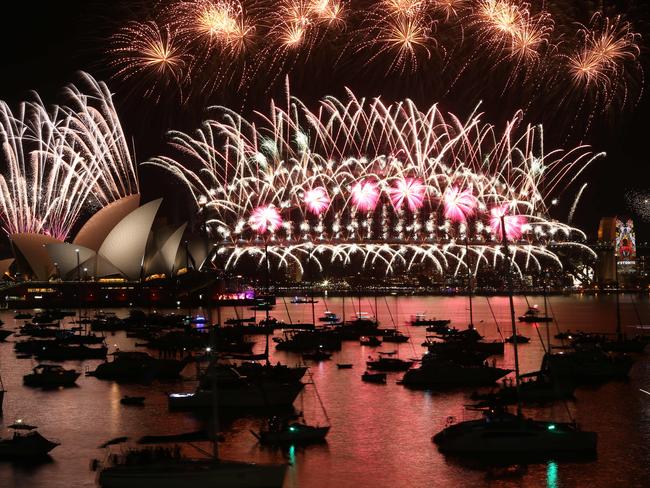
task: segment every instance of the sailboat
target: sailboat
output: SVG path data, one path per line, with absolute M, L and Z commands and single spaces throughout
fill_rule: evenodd
M 0 416 L 2 416 L 3 408 L 3 403 L 6 390 L 4 388 L 4 383 L 3 385 L 1 370 L 0 371 Z
M 265 427 L 256 432 L 251 430 L 251 433 L 258 439 L 261 444 L 281 445 L 304 444 L 324 442 L 327 435 L 331 427 L 327 413 L 324 405 L 312 378 L 310 384 L 314 385 L 314 390 L 327 423 L 323 426 L 317 425 L 311 425 L 306 423 L 302 411 L 299 415 L 281 416 L 274 416 L 268 419 Z
M 98 478 L 99 485 L 105 488 L 140 488 L 153 485 L 157 488 L 171 488 L 185 485 L 194 488 L 212 487 L 219 486 L 233 488 L 278 488 L 282 486 L 286 471 L 286 464 L 263 464 L 235 461 L 227 461 L 219 458 L 217 433 L 218 405 L 217 381 L 212 381 L 212 424 L 211 429 L 212 457 L 202 459 L 194 459 L 182 456 L 179 450 L 153 449 L 149 448 L 127 452 L 126 456 L 111 456 L 112 464 L 101 469 Z M 215 351 L 215 334 L 212 328 L 210 335 L 211 351 Z
M 594 456 L 596 452 L 597 433 L 584 431 L 574 422 L 566 423 L 534 420 L 523 416 L 521 398 L 518 394 L 517 413 L 511 415 L 504 407 L 490 408 L 483 411 L 483 419 L 458 422 L 449 417 L 447 426 L 432 437 L 432 441 L 437 444 L 440 451 L 447 454 L 484 459 L 490 457 L 503 459 L 506 455 L 510 461 L 515 458 L 526 459 L 545 459 L 569 456 Z M 504 216 L 501 216 L 501 223 L 503 246 L 505 250 L 505 258 L 509 264 L 507 275 L 511 321 L 513 334 L 516 334 L 516 328 L 511 277 L 511 257 L 506 236 Z M 519 390 L 521 380 L 517 344 L 514 340 L 515 377 L 517 390 Z

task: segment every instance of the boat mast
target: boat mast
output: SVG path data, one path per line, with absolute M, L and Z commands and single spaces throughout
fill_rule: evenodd
M 469 249 L 468 241 L 469 237 L 468 233 L 469 231 L 469 226 L 467 226 L 466 233 L 465 245 L 467 264 L 468 295 L 469 301 L 469 313 L 470 315 L 469 328 L 472 329 L 474 328 L 473 319 L 473 313 L 472 290 L 472 280 L 471 265 Z
M 346 312 L 345 307 L 345 292 L 343 289 L 342 300 L 342 324 L 344 327 L 345 323 Z
M 544 311 L 544 315 L 546 322 L 547 347 L 549 355 L 551 352 L 551 348 L 550 331 L 551 321 L 548 320 L 547 299 L 546 281 L 544 279 L 543 286 Z
M 216 308 L 217 321 L 210 329 L 210 363 L 213 375 L 211 380 L 212 386 L 211 395 L 212 393 L 212 416 L 211 429 L 212 451 L 212 456 L 213 460 L 218 461 L 219 457 L 218 446 L 218 401 L 217 388 L 218 374 L 216 360 L 216 326 L 221 326 L 221 311 L 219 299 L 217 299 Z M 211 317 L 211 309 L 212 293 L 209 289 L 208 297 L 209 317 Z M 210 375 L 210 366 L 208 370 Z
M 619 280 L 618 265 L 616 261 L 615 265 L 616 281 L 616 329 L 617 341 L 620 342 L 624 339 L 623 338 L 621 323 L 620 296 L 620 284 Z
M 510 254 L 506 232 L 505 220 L 505 216 L 502 214 L 500 218 L 501 222 L 502 244 L 504 248 L 505 257 L 508 263 L 506 275 L 511 321 L 514 351 L 515 369 L 515 374 L 517 398 L 517 414 L 520 418 L 522 414 L 522 405 L 520 391 L 520 376 L 518 352 L 518 345 L 513 296 L 512 271 L 512 259 Z
M 265 339 L 265 355 L 266 363 L 269 364 L 269 336 L 268 329 L 270 321 L 269 313 L 270 303 L 270 270 L 268 254 L 268 238 L 265 238 L 265 279 L 266 297 L 264 305 L 265 305 L 265 332 L 266 330 Z

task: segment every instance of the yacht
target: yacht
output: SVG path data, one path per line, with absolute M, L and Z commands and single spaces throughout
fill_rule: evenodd
M 25 385 L 29 386 L 47 388 L 73 386 L 81 374 L 75 370 L 71 369 L 65 369 L 59 365 L 41 364 L 33 368 L 32 373 L 23 376 L 23 381 Z
M 446 327 L 452 322 L 448 319 L 438 319 L 434 318 L 429 320 L 424 313 L 420 312 L 411 318 L 410 324 L 413 326 L 438 327 Z
M 529 307 L 527 311 L 522 315 L 517 318 L 521 322 L 537 323 L 544 322 L 551 322 L 553 319 L 550 317 L 544 315 L 540 315 L 540 309 L 536 305 Z
M 409 369 L 412 365 L 413 361 L 398 359 L 400 358 L 385 357 L 381 356 L 375 360 L 371 360 L 366 362 L 368 369 L 378 371 L 405 371 Z
M 460 422 L 456 423 L 453 418 L 449 418 L 447 427 L 432 437 L 432 441 L 437 444 L 440 451 L 446 454 L 478 459 L 498 459 L 502 462 L 507 455 L 509 461 L 517 459 L 530 459 L 539 460 L 568 457 L 592 457 L 596 455 L 597 433 L 582 431 L 577 424 L 534 420 L 510 413 L 502 409 L 491 409 L 485 410 L 481 419 Z
M 330 429 L 330 426 L 312 426 L 303 422 L 293 421 L 287 418 L 273 417 L 268 420 L 266 427 L 257 432 L 251 431 L 252 434 L 259 440 L 261 444 L 304 444 L 322 442 L 324 441 Z
M 42 436 L 36 429 L 36 427 L 23 423 L 20 419 L 13 424 L 8 427 L 13 430 L 13 435 L 7 439 L 0 438 L 0 459 L 24 459 L 44 457 L 60 443 L 51 441 Z
M 0 342 L 5 341 L 12 333 L 13 335 L 13 331 L 4 329 L 0 329 Z
M 490 385 L 511 372 L 510 370 L 491 366 L 486 363 L 478 364 L 462 364 L 455 361 L 437 357 L 432 354 L 425 354 L 420 367 L 408 370 L 402 379 L 401 384 L 414 388 L 448 388 L 468 386 L 485 386 Z
M 157 359 L 144 352 L 125 352 L 119 351 L 112 354 L 113 360 L 98 365 L 94 371 L 87 373 L 90 376 L 94 376 L 101 379 L 124 381 L 133 380 L 141 380 L 170 379 L 178 377 L 183 369 L 192 359 L 189 357 L 184 360 L 166 359 Z

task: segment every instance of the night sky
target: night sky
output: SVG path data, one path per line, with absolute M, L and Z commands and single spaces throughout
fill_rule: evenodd
M 147 2 L 113 2 L 64 0 L 56 2 L 12 2 L 11 15 L 5 14 L 0 39 L 3 50 L 0 83 L 0 98 L 12 104 L 28 97 L 29 90 L 37 90 L 47 103 L 62 102 L 61 89 L 67 83 L 78 80 L 77 71 L 84 70 L 107 83 L 116 95 L 116 105 L 127 134 L 134 139 L 138 162 L 166 151 L 164 132 L 169 129 L 192 130 L 205 115 L 204 106 L 213 100 L 199 101 L 183 105 L 163 100 L 157 105 L 132 93 L 125 84 L 111 78 L 111 71 L 106 65 L 104 52 L 110 35 L 127 19 L 142 15 L 137 10 L 147 6 Z M 576 191 L 584 181 L 590 182 L 575 215 L 575 223 L 591 235 L 595 233 L 600 215 L 630 215 L 623 197 L 629 189 L 647 190 L 647 155 L 649 103 L 646 86 L 639 103 L 634 107 L 603 116 L 597 114 L 592 129 L 582 140 L 598 151 L 606 151 L 609 155 L 585 172 L 575 189 L 562 198 L 553 216 L 564 221 Z M 427 85 L 419 80 L 396 80 L 394 75 L 388 79 L 371 70 L 365 75 L 361 66 L 353 78 L 343 81 L 337 78 L 307 71 L 297 72 L 292 81 L 292 92 L 309 102 L 327 94 L 343 95 L 343 84 L 351 86 L 357 94 L 368 96 L 382 95 L 385 99 L 411 97 L 423 108 L 438 101 L 428 95 Z M 186 201 L 182 187 L 161 170 L 148 169 L 140 172 L 145 199 L 163 195 L 175 202 L 166 209 L 171 218 L 181 220 L 183 206 L 174 203 Z M 648 7 L 642 1 L 615 2 L 619 11 L 643 34 L 641 61 L 647 76 L 647 50 L 644 44 L 650 40 Z M 484 120 L 499 122 L 510 117 L 512 112 L 508 107 L 516 107 L 525 101 L 496 92 L 493 99 L 483 98 Z M 463 117 L 478 101 L 466 96 L 441 100 L 444 108 Z M 281 87 L 271 93 L 251 93 L 245 110 L 266 109 L 271 96 L 281 96 Z M 546 147 L 564 145 L 565 135 L 556 123 L 545 123 Z M 563 111 L 561 106 L 546 106 L 535 118 L 557 117 Z M 221 94 L 223 100 L 216 100 L 238 110 L 238 95 Z M 648 240 L 647 227 L 636 217 L 640 240 Z M 599 2 L 568 2 L 579 15 L 582 11 L 576 5 Z M 586 9 L 581 15 L 589 16 Z

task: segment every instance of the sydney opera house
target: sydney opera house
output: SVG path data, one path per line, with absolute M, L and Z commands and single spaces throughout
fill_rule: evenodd
M 86 222 L 71 242 L 65 242 L 44 234 L 17 233 L 9 236 L 14 257 L 0 261 L 1 271 L 7 284 L 13 282 L 13 286 L 6 287 L 3 292 L 8 301 L 33 303 L 46 294 L 49 303 L 59 296 L 61 302 L 69 302 L 73 295 L 85 301 L 106 303 L 144 301 L 171 301 L 180 291 L 170 287 L 170 279 L 183 277 L 190 270 L 201 270 L 208 256 L 208 244 L 202 239 L 188 236 L 186 232 L 187 224 L 176 227 L 158 224 L 156 218 L 163 199 L 156 199 L 140 206 L 140 194 L 135 194 L 120 199 L 101 209 Z M 85 282 L 83 287 L 78 286 L 79 282 Z M 166 298 L 160 294 L 169 294 Z

